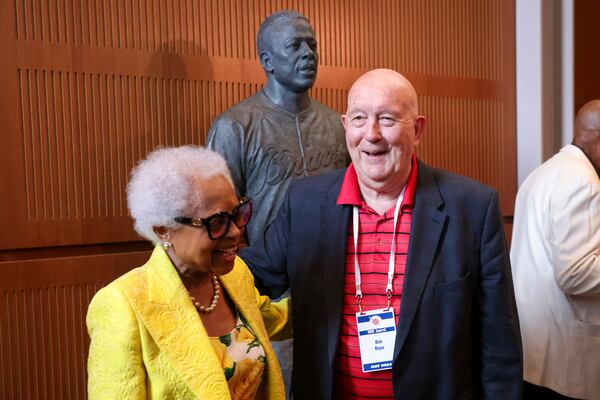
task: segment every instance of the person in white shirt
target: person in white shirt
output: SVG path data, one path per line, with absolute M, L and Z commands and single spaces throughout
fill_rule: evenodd
M 573 142 L 563 148 L 555 155 L 532 172 L 519 189 L 516 200 L 511 253 L 511 260 L 524 352 L 525 398 L 561 398 L 600 399 L 600 178 L 600 100 L 593 100 L 584 105 L 576 115 Z

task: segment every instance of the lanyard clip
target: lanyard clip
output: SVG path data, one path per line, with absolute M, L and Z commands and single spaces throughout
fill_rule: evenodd
M 391 290 L 387 290 L 386 296 L 387 298 L 387 308 L 384 310 L 387 311 L 390 309 L 392 295 L 392 291 Z
M 361 302 L 362 298 L 362 294 L 357 293 L 356 295 L 356 299 L 360 314 L 364 314 L 363 310 L 362 309 Z

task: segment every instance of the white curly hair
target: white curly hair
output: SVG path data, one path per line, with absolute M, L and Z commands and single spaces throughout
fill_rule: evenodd
M 134 228 L 143 237 L 155 244 L 160 243 L 160 239 L 153 230 L 153 226 L 176 227 L 179 225 L 173 219 L 178 216 L 186 216 L 196 208 L 198 201 L 196 192 L 191 190 L 195 181 L 206 179 L 221 175 L 234 186 L 229 170 L 224 159 L 217 153 L 204 147 L 190 146 L 160 148 L 153 151 L 132 170 L 131 177 L 127 187 L 127 202 L 130 214 L 134 220 Z

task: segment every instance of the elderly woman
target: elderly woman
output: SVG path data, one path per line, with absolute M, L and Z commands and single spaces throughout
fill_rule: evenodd
M 284 339 L 291 335 L 287 301 L 273 303 L 256 291 L 251 274 L 244 263 L 236 255 L 243 231 L 252 214 L 251 200 L 236 198 L 229 171 L 220 155 L 204 148 L 187 146 L 155 150 L 134 169 L 127 191 L 128 206 L 138 233 L 156 245 L 147 263 L 129 272 L 99 291 L 91 302 L 87 316 L 87 326 L 91 341 L 88 363 L 90 399 L 225 399 L 284 398 L 285 392 L 280 370 L 268 338 Z

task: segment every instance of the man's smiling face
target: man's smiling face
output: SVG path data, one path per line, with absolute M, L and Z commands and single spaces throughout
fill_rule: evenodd
M 366 79 L 353 86 L 349 95 L 347 113 L 341 117 L 346 131 L 346 141 L 349 152 L 360 183 L 365 184 L 370 187 L 393 182 L 406 176 L 410 168 L 412 156 L 420 140 L 421 126 L 418 122 L 422 117 L 417 116 L 416 99 L 412 99 L 412 92 L 400 86 L 378 79 Z

